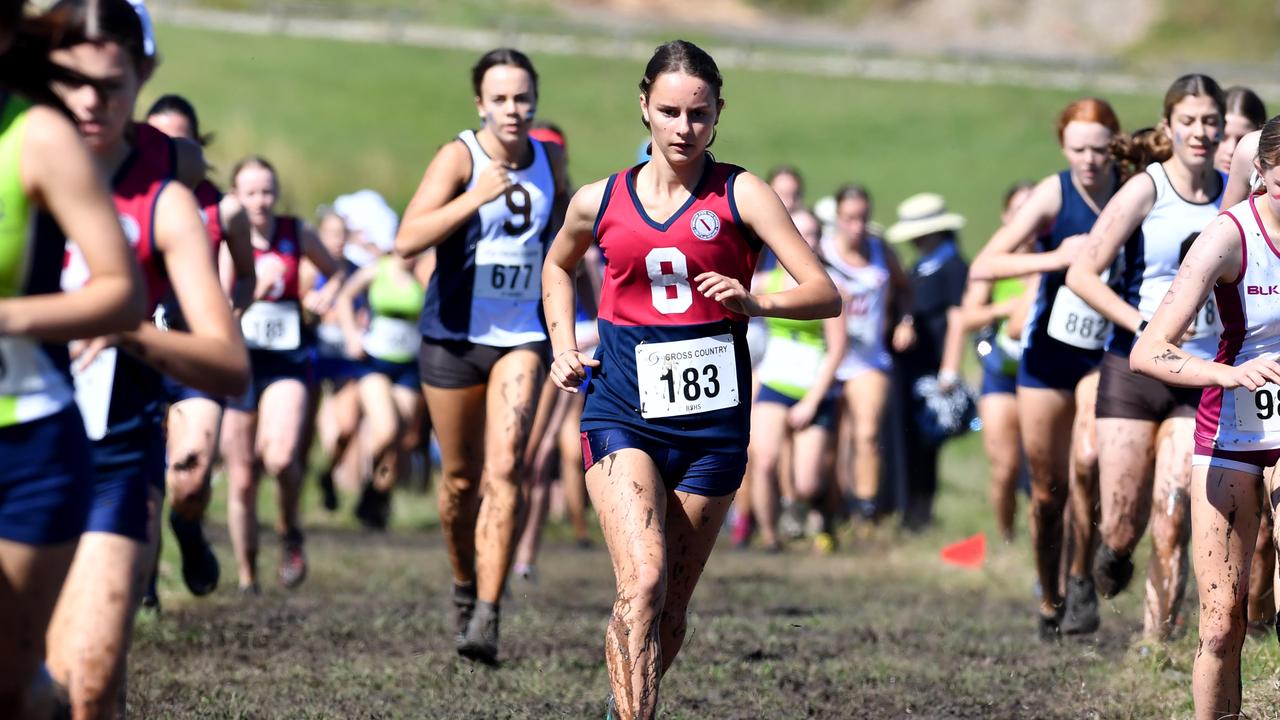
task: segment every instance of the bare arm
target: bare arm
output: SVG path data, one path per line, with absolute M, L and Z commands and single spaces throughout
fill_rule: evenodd
M 304 224 L 300 224 L 299 235 L 303 257 L 317 268 L 327 279 L 323 288 L 318 291 L 311 290 L 305 291 L 303 300 L 309 311 L 319 316 L 327 312 L 332 306 L 346 278 L 346 270 L 339 261 L 332 256 L 313 230 Z
M 219 204 L 220 221 L 224 231 L 224 246 L 227 254 L 230 282 L 224 276 L 224 287 L 227 291 L 235 310 L 240 313 L 253 302 L 256 283 L 256 272 L 254 254 L 252 243 L 252 230 L 250 222 L 239 202 L 232 194 L 228 193 Z
M 1152 319 L 1138 338 L 1130 355 L 1130 363 L 1133 370 L 1168 384 L 1187 387 L 1221 386 L 1227 388 L 1243 386 L 1253 389 L 1268 382 L 1280 382 L 1280 367 L 1274 359 L 1254 360 L 1237 367 L 1196 358 L 1176 344 L 1203 304 L 1215 284 L 1234 282 L 1240 274 L 1242 256 L 1239 230 L 1231 218 L 1219 217 L 1194 242 L 1179 270 L 1178 274 Z
M 553 351 L 553 361 L 550 374 L 557 387 L 574 393 L 586 376 L 586 367 L 595 366 L 599 363 L 578 351 L 574 329 L 574 307 L 575 293 L 573 277 L 576 268 L 593 240 L 593 227 L 607 181 L 598 181 L 579 190 L 569 202 L 564 222 L 548 250 L 542 271 L 543 306 Z
M 395 252 L 404 257 L 413 256 L 444 241 L 485 204 L 502 195 L 511 183 L 508 172 L 496 162 L 490 164 L 477 180 L 475 188 L 464 192 L 458 192 L 465 184 L 471 171 L 470 153 L 461 141 L 454 141 L 442 146 L 428 167 L 418 188 L 405 211 L 395 239 Z
M 742 221 L 773 251 L 784 268 L 797 283 L 796 287 L 778 292 L 754 296 L 739 287 L 743 294 L 742 314 L 805 319 L 834 317 L 841 312 L 841 299 L 831 280 L 818 259 L 799 233 L 781 201 L 769 186 L 754 175 L 743 172 L 734 178 L 734 189 Z M 724 280 L 714 283 L 707 277 L 717 273 L 704 273 L 693 280 L 699 283 L 698 290 L 708 297 L 724 296 L 724 290 L 715 290 Z
M 342 287 L 336 300 L 335 307 L 338 320 L 343 332 L 348 355 L 356 359 L 363 357 L 362 334 L 356 318 L 355 301 L 372 283 L 377 273 L 377 263 L 373 262 L 357 270 Z
M 22 335 L 49 341 L 64 341 L 123 331 L 137 326 L 145 318 L 145 289 L 132 254 L 119 223 L 110 196 L 75 128 L 58 112 L 39 106 L 30 109 L 22 148 L 21 179 L 25 193 L 39 206 L 48 210 L 66 235 L 77 243 L 91 275 L 82 288 L 69 292 L 0 299 L 0 335 Z
M 1085 250 L 1073 261 L 1066 275 L 1066 285 L 1088 304 L 1117 326 L 1136 333 L 1142 320 L 1140 312 L 1124 300 L 1101 279 L 1101 274 L 1109 268 L 1125 243 L 1142 222 L 1153 206 L 1155 199 L 1155 186 L 1149 175 L 1141 173 L 1128 181 L 1113 197 L 1096 220 L 1086 242 Z
M 1224 190 L 1221 208 L 1227 209 L 1245 200 L 1252 193 L 1253 188 L 1250 182 L 1254 170 L 1254 166 L 1261 130 L 1250 133 L 1242 137 L 1234 152 L 1227 184 Z
M 1051 175 L 1040 182 L 1027 200 L 1015 213 L 1009 222 L 995 233 L 970 267 L 970 278 L 990 280 L 1065 269 L 1071 260 L 1076 245 L 1065 243 L 1053 251 L 1043 252 L 1025 252 L 1021 249 L 1033 242 L 1038 232 L 1052 222 L 1062 208 L 1061 185 L 1057 175 Z
M 971 279 L 968 281 L 961 305 L 948 310 L 947 333 L 944 340 L 942 359 L 938 373 L 939 378 L 957 379 L 962 363 L 963 353 L 966 337 L 972 330 L 989 324 L 999 317 L 992 311 L 996 306 L 989 303 L 992 286 L 991 281 Z
M 219 283 L 208 248 L 208 240 L 195 199 L 185 186 L 170 183 L 162 192 L 156 204 L 155 236 L 176 296 L 191 331 L 161 331 L 148 321 L 120 339 L 121 347 L 183 383 L 213 394 L 231 396 L 241 394 L 247 386 L 249 375 L 248 354 Z

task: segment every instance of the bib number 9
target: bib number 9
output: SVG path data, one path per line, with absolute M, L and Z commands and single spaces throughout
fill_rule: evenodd
M 689 283 L 687 260 L 685 256 L 678 248 L 670 247 L 653 248 L 645 257 L 647 272 L 651 282 L 652 303 L 655 309 L 664 314 L 677 314 L 685 312 L 691 307 L 693 300 L 692 290 Z
M 1234 396 L 1237 428 L 1244 431 L 1269 435 L 1280 432 L 1280 386 L 1270 383 L 1252 391 L 1244 387 L 1238 387 L 1233 390 Z
M 513 236 L 519 236 L 528 231 L 532 223 L 531 215 L 532 211 L 532 199 L 529 191 L 517 183 L 508 187 L 504 194 L 505 201 L 508 209 L 513 215 L 503 223 L 503 229 L 506 234 Z

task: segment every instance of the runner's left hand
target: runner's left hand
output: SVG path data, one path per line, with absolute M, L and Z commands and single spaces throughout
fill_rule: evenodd
M 73 341 L 69 345 L 70 358 L 75 363 L 76 371 L 81 372 L 85 370 L 103 350 L 116 344 L 119 339 L 117 335 L 107 335 L 90 339 Z
M 762 312 L 760 305 L 754 296 L 744 288 L 738 280 L 713 272 L 708 271 L 696 276 L 694 280 L 698 285 L 697 290 L 706 297 L 721 304 L 732 312 L 751 317 L 760 316 Z

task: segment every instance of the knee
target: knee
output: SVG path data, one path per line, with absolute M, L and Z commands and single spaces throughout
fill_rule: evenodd
M 860 423 L 855 428 L 853 434 L 853 442 L 856 449 L 860 452 L 876 452 L 879 442 L 879 429 L 878 425 L 866 423 Z
M 1082 442 L 1076 444 L 1073 453 L 1073 461 L 1077 474 L 1090 474 L 1097 468 L 1099 460 L 1098 451 L 1096 445 L 1090 442 Z
M 1042 475 L 1041 481 L 1033 481 L 1031 489 L 1031 503 L 1038 508 L 1042 508 L 1049 511 L 1060 510 L 1065 504 L 1067 494 L 1066 489 L 1068 484 L 1051 476 L 1045 479 Z
M 648 620 L 656 619 L 663 609 L 666 592 L 666 575 L 662 568 L 650 564 L 638 566 L 628 578 L 620 579 L 616 604 L 616 613 L 625 617 Z
M 498 483 L 511 483 L 515 481 L 522 467 L 522 454 L 512 448 L 504 448 L 500 450 L 486 455 L 484 463 L 485 473 L 494 481 Z
M 1164 553 L 1172 551 L 1182 546 L 1189 540 L 1190 528 L 1187 493 L 1179 490 L 1169 496 L 1152 521 L 1152 541 L 1157 552 Z
M 1202 602 L 1199 630 L 1200 640 L 1197 655 L 1204 653 L 1220 660 L 1238 657 L 1242 647 L 1246 628 L 1245 615 L 1243 611 L 1226 613 L 1220 612 L 1212 612 L 1207 609 L 1212 603 Z
M 262 457 L 263 468 L 268 474 L 279 477 L 288 473 L 293 470 L 296 462 L 296 454 L 293 448 L 283 443 L 268 442 L 263 450 Z

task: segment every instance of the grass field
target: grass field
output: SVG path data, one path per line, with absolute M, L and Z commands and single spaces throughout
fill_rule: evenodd
M 1189 718 L 1190 668 L 1196 645 L 1194 602 L 1188 604 L 1190 633 L 1165 647 L 1135 645 L 1139 599 L 1133 590 L 1105 608 L 1104 629 L 1095 638 L 1048 648 L 1032 639 L 1032 569 L 1024 530 L 1014 547 L 996 547 L 982 571 L 951 569 L 936 559 L 940 545 L 994 527 L 985 500 L 986 469 L 976 436 L 952 444 L 944 454 L 939 526 L 922 536 L 900 536 L 889 526 L 860 541 L 848 536 L 835 558 L 815 558 L 799 549 L 783 558 L 719 549 L 693 603 L 692 637 L 664 692 L 664 718 Z M 212 528 L 224 570 L 223 587 L 208 600 L 192 600 L 180 586 L 173 539 L 166 541 L 162 615 L 140 622 L 131 661 L 129 701 L 137 717 L 230 718 L 600 718 L 606 689 L 600 646 L 612 592 L 607 555 L 553 541 L 544 555 L 539 586 L 515 585 L 503 624 L 505 667 L 495 673 L 456 660 L 443 627 L 447 566 L 429 497 L 402 495 L 390 536 L 362 534 L 345 515 L 328 517 L 308 498 L 312 576 L 297 593 L 270 587 L 262 598 L 246 602 L 237 597 L 219 484 Z M 162 67 L 147 93 L 183 92 L 197 103 L 207 128 L 220 134 L 209 154 L 224 171 L 245 152 L 264 152 L 281 166 L 287 203 L 303 216 L 339 193 L 372 186 L 402 208 L 435 147 L 475 121 L 467 78 L 471 54 L 161 29 Z M 999 195 L 1013 179 L 1042 177 L 1061 165 L 1052 138 L 1053 115 L 1072 95 L 1015 88 L 883 83 L 735 71 L 728 73 L 717 155 L 761 173 L 779 161 L 803 168 L 814 199 L 845 180 L 867 183 L 877 198 L 879 221 L 891 221 L 893 204 L 913 191 L 938 190 L 971 219 L 964 243 L 970 255 L 994 228 Z M 642 135 L 634 102 L 640 64 L 546 56 L 535 58 L 542 74 L 541 114 L 564 125 L 570 140 L 572 173 L 582 183 L 629 164 Z M 1254 718 L 1278 717 L 1280 650 L 1265 637 L 1246 646 L 1246 707 Z M 1129 128 L 1154 121 L 1160 87 L 1145 97 L 1111 97 Z M 272 577 L 276 553 L 264 535 L 264 577 Z M 271 517 L 267 492 L 262 517 Z

